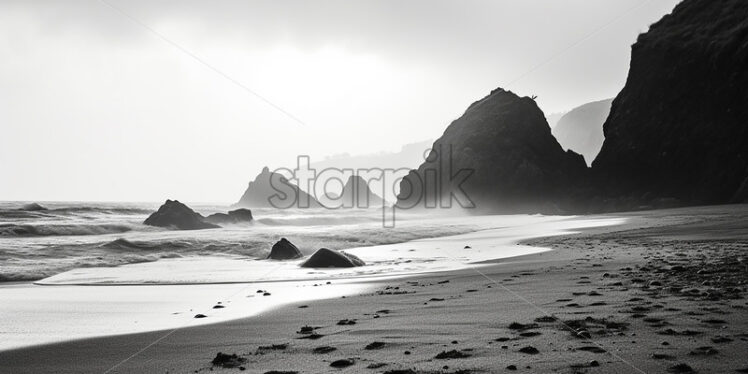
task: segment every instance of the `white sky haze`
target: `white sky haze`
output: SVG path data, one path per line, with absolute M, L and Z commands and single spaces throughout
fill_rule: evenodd
M 294 166 L 296 154 L 309 154 L 313 162 L 335 153 L 357 154 L 399 150 L 404 144 L 435 138 L 472 103 L 499 86 L 523 95 L 538 95 L 538 103 L 546 113 L 560 112 L 587 102 L 615 96 L 626 81 L 631 45 L 637 36 L 674 7 L 676 0 L 644 0 L 348 1 L 146 1 L 105 0 L 134 18 L 130 19 L 101 1 L 0 1 L 0 200 L 161 201 L 167 198 L 204 202 L 234 202 L 262 167 Z M 298 123 L 220 74 L 222 73 L 303 121 Z M 163 41 L 143 24 L 170 40 Z M 196 55 L 204 64 L 178 47 Z

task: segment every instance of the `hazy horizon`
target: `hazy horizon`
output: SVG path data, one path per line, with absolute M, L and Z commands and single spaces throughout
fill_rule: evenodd
M 403 145 L 435 138 L 472 103 L 499 86 L 525 96 L 538 95 L 537 102 L 546 115 L 566 111 L 585 103 L 615 96 L 623 86 L 628 70 L 630 47 L 639 33 L 671 10 L 678 1 L 621 0 L 608 2 L 571 1 L 421 2 L 394 3 L 377 1 L 308 3 L 299 1 L 182 2 L 104 1 L 37 2 L 7 1 L 0 4 L 0 125 L 3 131 L 0 140 L 0 201 L 162 201 L 168 198 L 191 202 L 232 202 L 239 198 L 249 182 L 266 165 L 272 168 L 295 165 L 296 155 L 309 155 L 313 163 L 337 154 L 364 155 L 399 151 Z M 240 84 L 269 101 L 271 105 L 246 90 Z

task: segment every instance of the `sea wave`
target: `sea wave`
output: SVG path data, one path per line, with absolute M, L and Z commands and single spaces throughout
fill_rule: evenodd
M 112 250 L 133 250 L 138 251 L 151 250 L 155 251 L 162 250 L 187 249 L 191 247 L 195 248 L 199 248 L 196 242 L 188 240 L 174 240 L 150 242 L 144 241 L 131 241 L 124 238 L 120 238 L 100 245 L 97 247 Z
M 52 236 L 67 236 L 90 235 L 97 235 L 119 233 L 123 233 L 133 230 L 133 225 L 125 224 L 100 224 L 96 225 L 78 224 L 41 224 L 37 225 L 25 224 L 0 224 L 0 237 L 29 237 Z
M 130 207 L 105 207 L 83 206 L 77 206 L 75 207 L 68 207 L 52 209 L 48 210 L 48 212 L 55 213 L 94 213 L 111 214 L 134 215 L 151 214 L 155 210 Z
M 311 216 L 309 217 L 294 217 L 272 218 L 262 218 L 254 220 L 258 223 L 271 226 L 311 226 L 334 225 L 368 223 L 381 221 L 381 217 L 364 216 L 360 217 L 352 216 Z
M 0 282 L 34 281 L 46 278 L 76 268 L 105 267 L 114 267 L 124 265 L 157 261 L 162 259 L 183 257 L 178 253 L 168 252 L 144 254 L 122 253 L 111 254 L 101 253 L 79 257 L 57 258 L 52 261 L 44 261 L 32 258 L 6 258 L 2 267 L 0 267 Z
M 48 217 L 50 216 L 44 212 L 46 211 L 37 211 L 15 210 L 0 210 L 0 218 L 5 219 L 14 219 L 12 220 L 21 219 L 25 220 L 28 219 L 32 219 Z

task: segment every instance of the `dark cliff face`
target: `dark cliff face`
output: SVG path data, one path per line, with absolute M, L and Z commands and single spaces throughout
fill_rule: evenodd
M 582 155 L 588 164 L 591 164 L 599 152 L 604 140 L 603 129 L 603 124 L 609 113 L 612 99 L 606 99 L 585 104 L 573 109 L 561 117 L 552 131 L 553 135 L 564 149 L 572 150 Z
M 685 0 L 633 44 L 629 75 L 625 86 L 613 102 L 610 114 L 604 125 L 605 142 L 592 167 L 596 186 L 605 197 L 625 198 L 636 204 L 648 204 L 659 199 L 674 198 L 681 204 L 740 202 L 745 199 L 748 170 L 748 0 Z
M 422 165 L 403 179 L 397 205 L 401 208 L 438 206 L 444 208 L 451 194 L 455 193 L 459 196 L 460 187 L 469 199 L 475 206 L 475 210 L 481 212 L 557 212 L 568 203 L 567 192 L 583 178 L 587 169 L 582 157 L 572 152 L 565 152 L 553 136 L 542 112 L 531 98 L 518 96 L 502 89 L 496 89 L 488 96 L 470 106 L 464 114 L 447 128 L 441 138 L 434 143 L 432 153 Z M 450 205 L 459 207 L 458 201 L 452 200 Z

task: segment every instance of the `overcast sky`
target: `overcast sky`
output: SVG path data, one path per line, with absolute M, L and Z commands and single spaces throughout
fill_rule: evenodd
M 170 198 L 196 202 L 234 202 L 264 165 L 275 167 L 294 165 L 296 155 L 308 153 L 313 161 L 338 153 L 357 154 L 399 150 L 403 144 L 435 138 L 472 103 L 499 86 L 523 95 L 535 95 L 545 113 L 563 111 L 590 101 L 616 96 L 626 80 L 631 44 L 649 25 L 671 11 L 677 0 L 635 0 L 335 1 L 140 1 L 108 0 L 58 1 L 0 1 L 0 200 L 159 201 Z

